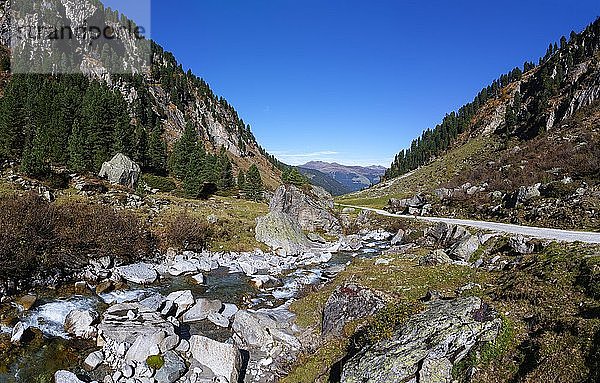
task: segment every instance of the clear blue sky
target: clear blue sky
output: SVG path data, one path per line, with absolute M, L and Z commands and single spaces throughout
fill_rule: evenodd
M 544 54 L 549 43 L 574 30 L 578 32 L 600 15 L 600 0 L 566 1 L 495 1 L 309 0 L 154 0 L 152 4 L 152 38 L 174 53 L 183 66 L 206 80 L 217 94 L 225 97 L 252 128 L 260 144 L 287 163 L 298 164 L 311 160 L 325 160 L 353 164 L 380 164 L 388 166 L 395 154 L 426 128 L 435 126 L 446 114 L 471 100 L 484 85 L 527 60 L 535 61 Z M 107 0 L 109 4 L 127 3 L 132 0 Z

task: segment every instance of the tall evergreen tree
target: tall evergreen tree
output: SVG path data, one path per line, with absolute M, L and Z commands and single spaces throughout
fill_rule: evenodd
M 147 165 L 149 169 L 158 174 L 163 174 L 166 172 L 167 152 L 166 144 L 162 137 L 162 133 L 159 128 L 154 128 L 150 134 L 148 142 L 147 156 Z
M 183 178 L 186 176 L 188 163 L 190 162 L 190 156 L 193 152 L 198 141 L 198 135 L 194 126 L 189 121 L 186 125 L 183 135 L 175 144 L 169 160 L 169 169 L 176 177 Z
M 246 177 L 244 172 L 243 169 L 240 169 L 237 176 L 237 188 L 240 190 L 244 190 L 246 182 Z
M 218 165 L 217 167 L 219 172 L 218 187 L 219 189 L 224 191 L 232 189 L 235 185 L 235 180 L 234 180 L 232 163 L 231 162 L 224 147 L 221 148 L 218 160 Z
M 199 198 L 203 197 L 203 192 L 205 181 L 203 174 L 204 152 L 200 145 L 198 145 L 189 153 L 185 176 L 183 179 L 183 186 L 186 196 L 193 198 Z
M 252 164 L 248 171 L 246 178 L 245 186 L 244 190 L 247 198 L 255 201 L 259 201 L 263 199 L 263 195 L 264 187 L 262 179 L 259 171 L 256 165 Z

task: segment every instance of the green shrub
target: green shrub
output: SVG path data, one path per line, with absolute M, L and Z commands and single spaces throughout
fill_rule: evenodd
M 173 180 L 169 178 L 155 175 L 151 174 L 143 174 L 142 179 L 145 184 L 152 189 L 157 189 L 162 192 L 170 192 L 176 189 L 177 186 Z

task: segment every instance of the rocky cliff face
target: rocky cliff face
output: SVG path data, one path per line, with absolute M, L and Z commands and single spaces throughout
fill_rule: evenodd
M 83 49 L 67 59 L 70 63 L 81 62 L 76 68 L 90 78 L 95 79 L 120 92 L 128 104 L 133 125 L 147 125 L 149 121 L 161 128 L 162 138 L 170 148 L 182 134 L 187 123 L 195 126 L 208 152 L 217 153 L 224 147 L 234 163 L 234 170 L 241 169 L 245 171 L 254 163 L 258 166 L 265 184 L 273 190 L 280 182 L 280 163 L 258 144 L 248 125 L 241 119 L 235 110 L 224 98 L 216 96 L 205 81 L 189 72 L 185 73 L 173 55 L 150 41 L 145 41 L 143 46 L 130 35 L 121 36 L 116 46 L 99 44 L 95 47 Z M 79 25 L 91 18 L 116 29 L 123 20 L 120 15 L 106 9 L 96 0 L 79 1 L 65 0 L 46 1 L 45 15 L 49 13 L 63 25 Z M 11 18 L 9 2 L 3 0 L 0 4 L 0 41 L 4 48 L 11 44 Z M 42 41 L 30 48 L 34 51 L 45 50 L 51 59 L 60 61 L 61 57 Z M 42 17 L 39 10 L 32 8 L 24 18 L 35 23 Z M 115 72 L 106 62 L 105 55 L 119 61 L 119 71 Z M 62 72 L 60 67 L 50 65 L 50 73 Z M 131 73 L 126 75 L 112 73 Z

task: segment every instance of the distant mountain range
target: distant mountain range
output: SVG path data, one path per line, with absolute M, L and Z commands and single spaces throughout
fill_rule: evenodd
M 365 189 L 380 182 L 381 178 L 385 173 L 387 169 L 381 166 L 370 166 L 366 167 L 356 166 L 348 166 L 335 163 L 330 163 L 319 161 L 312 161 L 298 167 L 300 171 L 308 177 L 312 183 L 321 186 L 334 195 L 341 195 Z

